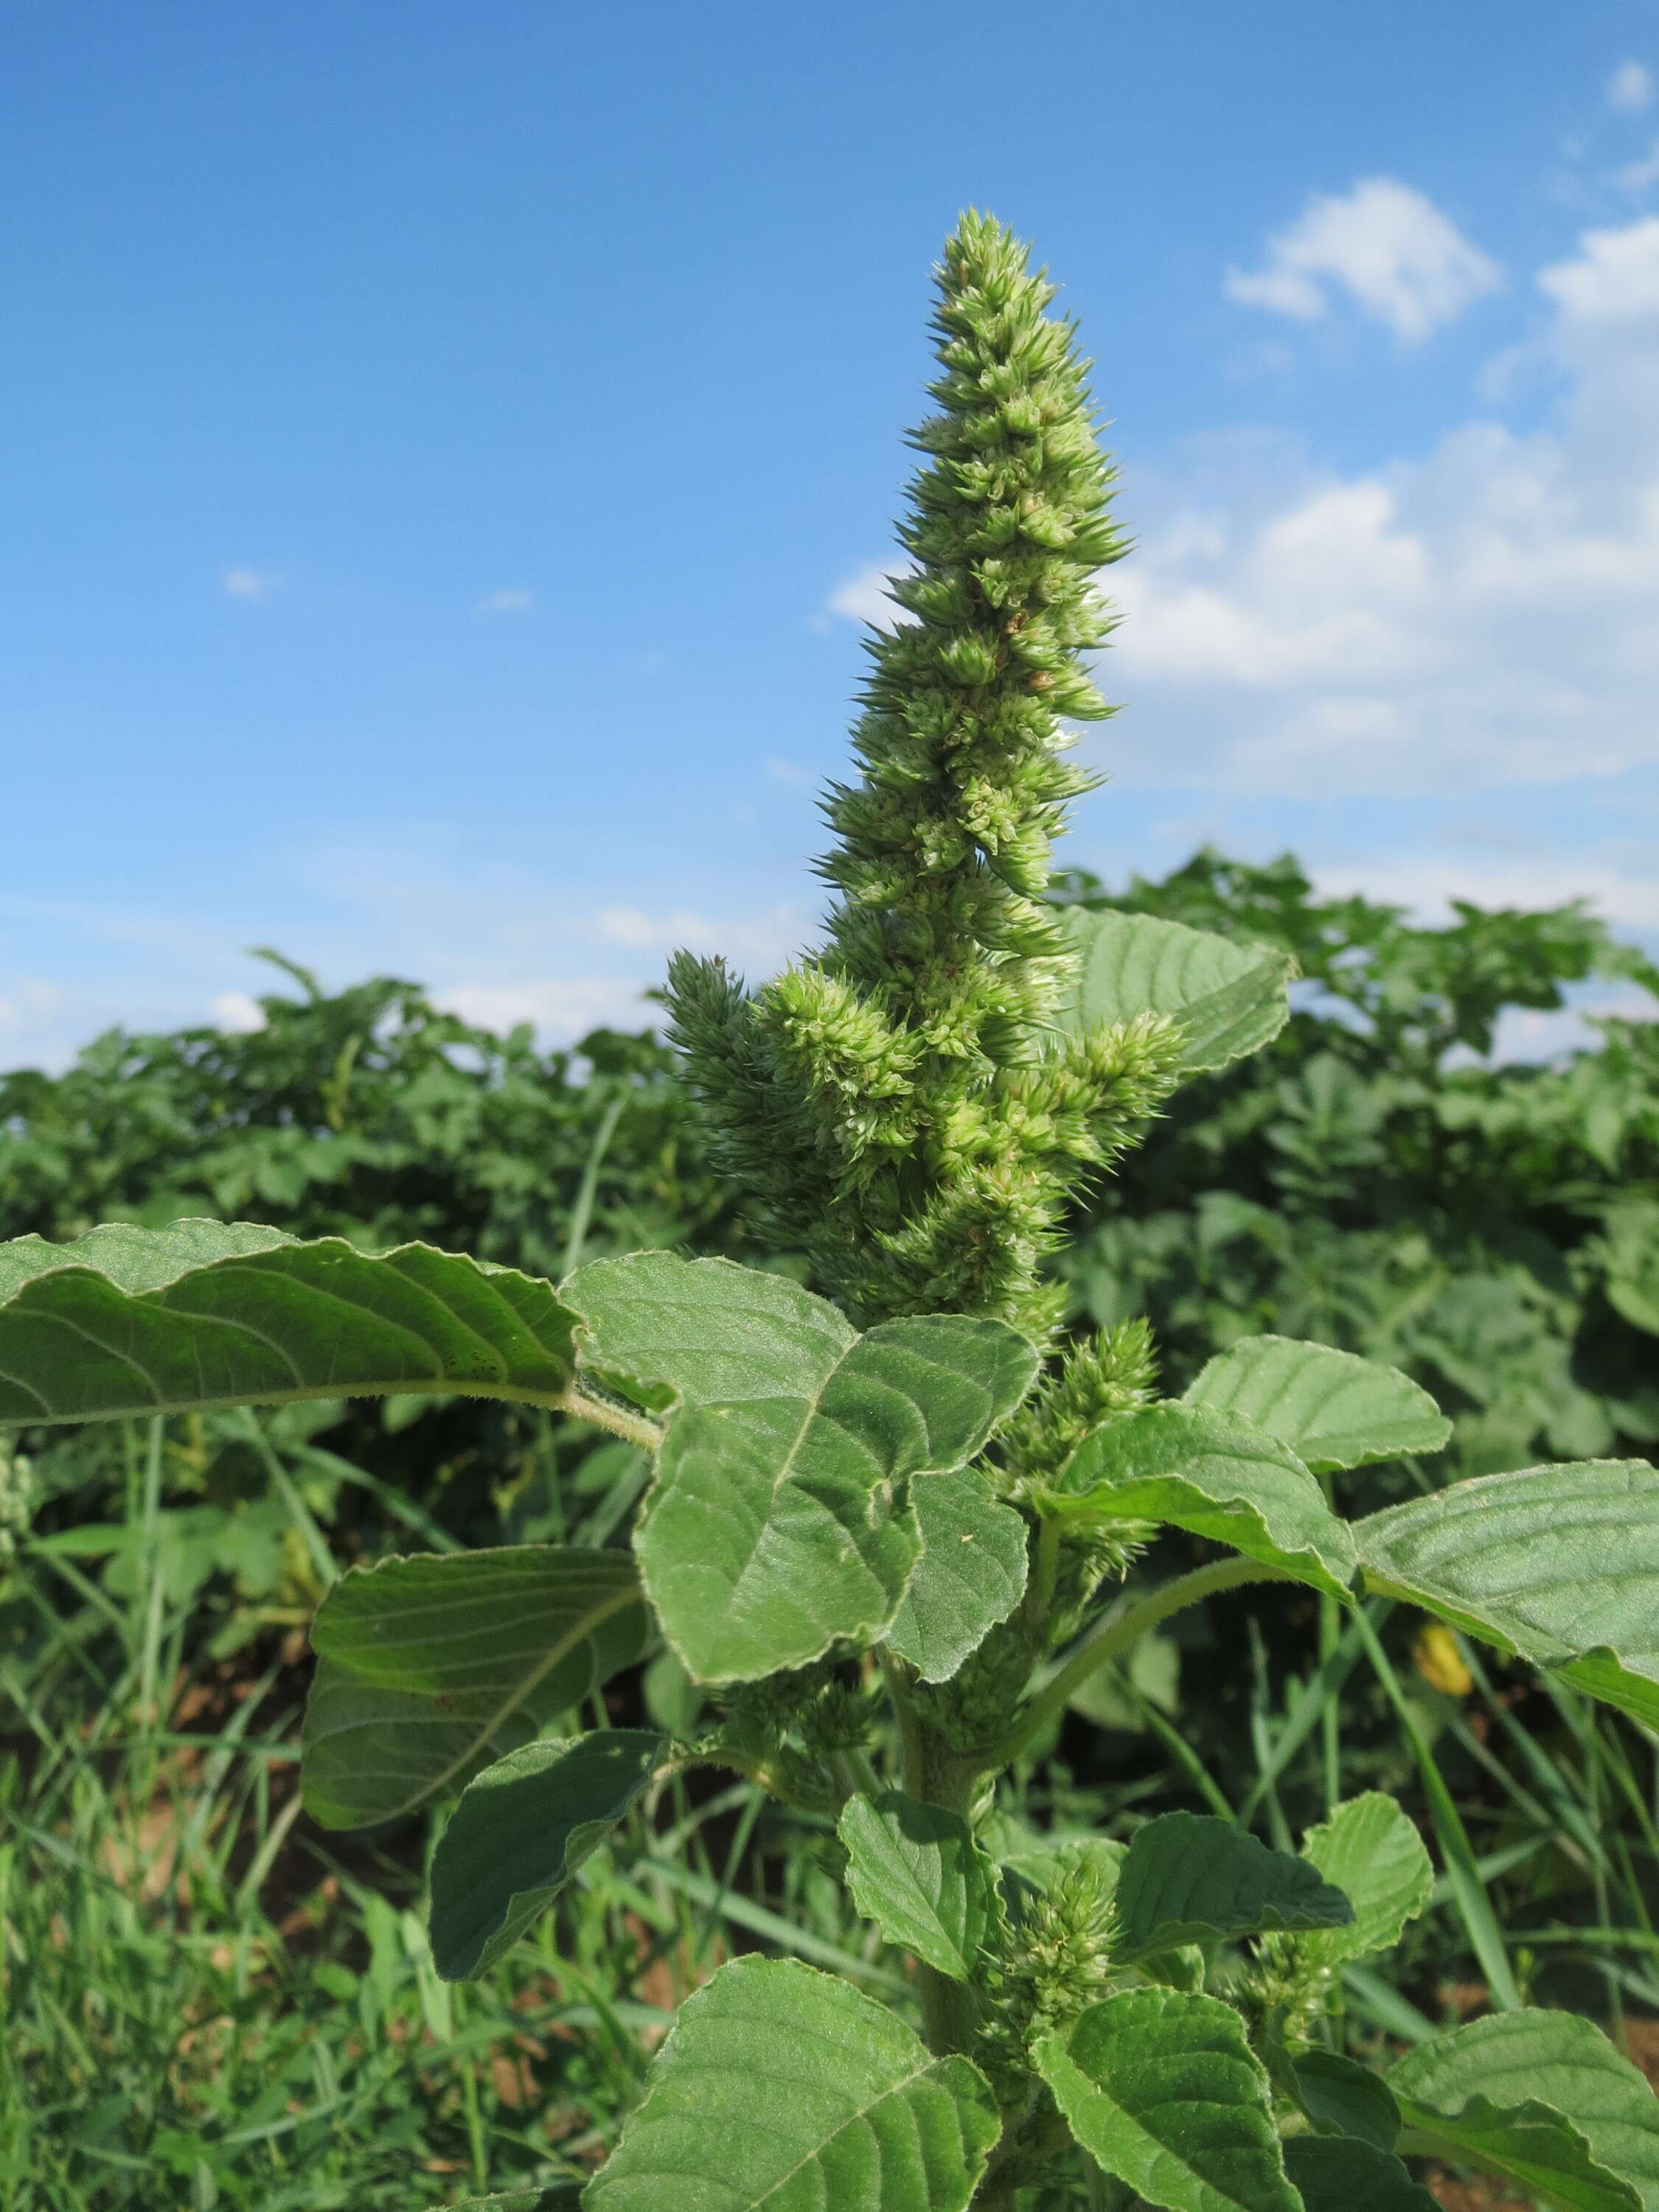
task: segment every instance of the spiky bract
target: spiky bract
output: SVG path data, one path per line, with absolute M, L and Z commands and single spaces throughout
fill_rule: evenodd
M 674 1030 L 735 1171 L 763 1205 L 770 1231 L 806 1248 L 823 1287 L 864 1322 L 913 1311 L 997 1314 L 1046 1336 L 1054 1308 L 1036 1275 L 1071 1188 L 1121 1151 L 1171 1086 L 1178 1045 L 1170 1026 L 1155 1017 L 1074 1040 L 1052 1027 L 1068 959 L 1047 894 L 1050 842 L 1089 777 L 1068 763 L 1061 718 L 1098 718 L 1108 712 L 1081 662 L 1113 626 L 1092 578 L 1125 550 L 1108 514 L 1110 486 L 1072 325 L 1045 313 L 1054 292 L 1000 224 L 970 212 L 949 242 L 938 276 L 938 409 L 912 440 L 925 456 L 900 537 L 915 565 L 891 586 L 902 617 L 869 641 L 872 665 L 854 742 L 862 779 L 833 790 L 825 809 L 840 842 L 820 867 L 838 894 L 824 947 L 750 998 L 721 963 L 678 956 L 669 975 Z

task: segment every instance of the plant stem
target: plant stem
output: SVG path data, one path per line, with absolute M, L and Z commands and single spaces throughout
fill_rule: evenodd
M 572 1384 L 550 1402 L 554 1409 L 588 1421 L 653 1454 L 662 1443 L 662 1430 L 646 1416 L 636 1414 L 611 1400 L 598 1398 Z
M 1076 1690 L 1098 1667 L 1117 1656 L 1165 1618 L 1218 1591 L 1249 1583 L 1293 1579 L 1284 1570 L 1248 1558 L 1234 1558 L 1200 1568 L 1152 1592 L 1121 1615 L 1104 1619 L 1023 1711 L 1010 1735 L 974 1758 L 971 1770 L 978 1773 L 1004 1767 L 1064 1710 Z
M 923 1722 L 910 1702 L 903 1666 L 884 1651 L 882 1663 L 899 1731 L 903 1787 L 911 1797 L 969 1817 L 976 1778 L 939 1734 Z M 971 2048 L 978 2009 L 971 1990 L 920 1960 L 917 1970 L 917 1989 L 922 2008 L 925 2039 L 933 2053 L 942 2056 Z

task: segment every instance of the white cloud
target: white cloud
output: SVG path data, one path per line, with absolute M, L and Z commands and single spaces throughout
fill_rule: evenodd
M 569 1043 L 602 1025 L 635 1031 L 660 1021 L 659 1011 L 643 1000 L 644 985 L 612 976 L 534 977 L 507 983 L 460 982 L 434 991 L 434 1002 L 477 1027 L 504 1033 L 526 1023 L 550 1042 Z
M 1346 196 L 1316 196 L 1294 225 L 1268 239 L 1265 266 L 1251 272 L 1229 268 L 1224 283 L 1228 298 L 1304 321 L 1319 320 L 1329 312 L 1331 285 L 1343 287 L 1364 313 L 1388 326 L 1402 343 L 1418 343 L 1503 282 L 1498 265 L 1467 240 L 1425 195 L 1390 178 L 1360 180 Z
M 1659 217 L 1583 235 L 1576 253 L 1537 277 L 1552 318 L 1530 356 L 1561 380 L 1561 404 L 1551 427 L 1521 433 L 1493 420 L 1468 422 L 1424 457 L 1340 477 L 1242 438 L 1229 486 L 1226 447 L 1214 440 L 1201 449 L 1202 471 L 1108 583 L 1125 613 L 1109 680 L 1135 711 L 1114 726 L 1109 750 L 1115 772 L 1145 783 L 1207 783 L 1237 791 L 1328 798 L 1365 793 L 1444 792 L 1621 773 L 1659 762 Z
M 1623 60 L 1611 73 L 1607 82 L 1606 94 L 1607 105 L 1615 111 L 1635 112 L 1644 108 L 1651 102 L 1654 94 L 1654 82 L 1650 71 L 1634 58 Z
M 1659 179 L 1659 138 L 1655 138 L 1647 155 L 1625 166 L 1617 172 L 1615 180 L 1621 189 L 1635 196 L 1644 192 Z
M 772 781 L 792 788 L 811 788 L 817 780 L 811 772 L 797 764 L 778 757 L 770 757 L 765 763 L 766 773 Z
M 222 1031 L 233 1033 L 255 1033 L 267 1026 L 264 1011 L 250 994 L 238 990 L 219 993 L 210 1001 L 210 1014 L 216 1026 Z
M 682 948 L 703 955 L 723 953 L 731 958 L 782 965 L 799 943 L 806 922 L 799 908 L 783 904 L 747 917 L 714 921 L 683 908 L 654 916 L 636 907 L 620 905 L 599 908 L 590 926 L 592 933 L 613 945 L 665 955 Z
M 255 601 L 265 599 L 280 587 L 283 580 L 279 575 L 244 567 L 234 567 L 224 572 L 222 587 L 227 595 L 235 599 Z
M 827 599 L 828 613 L 848 620 L 861 622 L 878 629 L 891 629 L 902 615 L 888 594 L 894 575 L 908 573 L 907 563 L 871 563 L 861 567 L 844 579 Z
M 477 611 L 486 614 L 516 614 L 529 611 L 534 605 L 533 594 L 527 589 L 521 587 L 511 587 L 496 590 L 479 599 Z

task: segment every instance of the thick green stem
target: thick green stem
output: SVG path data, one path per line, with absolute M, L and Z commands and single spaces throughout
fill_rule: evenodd
M 910 1796 L 968 1817 L 975 1792 L 975 1777 L 939 1735 L 920 1717 L 909 1698 L 905 1668 L 884 1654 L 882 1661 L 899 1732 L 903 1787 Z M 918 1961 L 917 1990 L 921 2002 L 925 2038 L 931 2050 L 941 2056 L 970 2049 L 978 2013 L 973 1993 L 960 1983 Z
M 590 1422 L 653 1454 L 661 1444 L 663 1431 L 646 1416 L 635 1414 L 612 1400 L 598 1398 L 573 1384 L 549 1402 L 552 1408 Z
M 1292 1579 L 1284 1570 L 1247 1558 L 1235 1558 L 1200 1568 L 1151 1593 L 1121 1615 L 1104 1619 L 1021 1712 L 1011 1734 L 975 1758 L 970 1771 L 983 1772 L 1006 1766 L 1063 1711 L 1079 1686 L 1099 1667 L 1125 1651 L 1165 1618 L 1220 1590 L 1248 1583 Z

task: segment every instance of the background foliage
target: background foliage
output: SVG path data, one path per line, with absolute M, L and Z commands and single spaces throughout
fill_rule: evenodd
M 615 1535 L 644 1479 L 640 1453 L 544 1415 L 458 1401 L 394 1413 L 353 1404 L 40 1439 L 4 1479 L 12 1521 L 26 1481 L 33 1523 L 0 1600 L 7 2054 L 0 2076 L 0 2185 L 19 2207 L 393 2204 L 511 2172 L 545 2175 L 607 2142 L 637 2083 L 637 2041 L 723 1953 L 765 1942 L 854 1972 L 878 1989 L 889 1972 L 829 1876 L 834 1840 L 738 1787 L 674 1808 L 696 1843 L 690 1878 L 663 1839 L 640 1833 L 634 1873 L 598 1854 L 552 1927 L 478 1986 L 448 1991 L 432 1976 L 417 1921 L 426 1826 L 347 1843 L 300 1821 L 291 1787 L 308 1616 L 343 1563 L 390 1549 Z M 1468 1472 L 1648 1448 L 1659 1434 L 1659 1024 L 1603 1018 L 1593 1046 L 1537 1066 L 1490 1059 L 1506 1009 L 1559 1009 L 1566 987 L 1596 977 L 1659 987 L 1654 969 L 1577 908 L 1527 915 L 1460 908 L 1450 927 L 1426 930 L 1370 902 L 1319 899 L 1292 860 L 1251 867 L 1208 853 L 1109 902 L 1288 949 L 1302 969 L 1297 1011 L 1278 1043 L 1181 1091 L 1121 1182 L 1100 1185 L 1056 1263 L 1079 1316 L 1150 1315 L 1176 1389 L 1219 1347 L 1263 1329 L 1321 1339 L 1406 1367 L 1456 1416 L 1445 1455 L 1343 1477 L 1352 1511 Z M 97 1220 L 245 1216 L 377 1247 L 416 1237 L 557 1276 L 576 1258 L 659 1244 L 799 1268 L 755 1247 L 658 1042 L 600 1031 L 570 1054 L 466 1027 L 408 984 L 381 978 L 331 995 L 288 963 L 258 1032 L 102 1037 L 64 1073 L 0 1079 L 0 1236 L 73 1237 Z M 1378 1783 L 1408 1798 L 1447 1863 L 1461 1834 L 1478 1870 L 1473 1892 L 1449 1879 L 1389 1985 L 1354 1988 L 1356 2033 L 1403 2036 L 1469 2001 L 1492 1962 L 1480 1882 L 1499 1889 L 1511 1971 L 1553 2002 L 1656 2010 L 1653 1757 L 1633 1728 L 1480 1665 L 1445 1632 L 1389 1627 L 1407 1711 L 1453 1807 L 1451 1830 L 1387 1687 L 1310 1601 L 1265 1651 L 1244 1592 L 1103 1680 L 1015 1778 L 1007 1819 L 1075 1829 L 1186 1805 L 1236 1814 L 1279 1841 L 1345 1790 Z M 689 1692 L 662 1660 L 625 1686 L 611 1716 L 671 1711 Z M 1101 902 L 1099 884 L 1071 875 L 1060 896 Z

